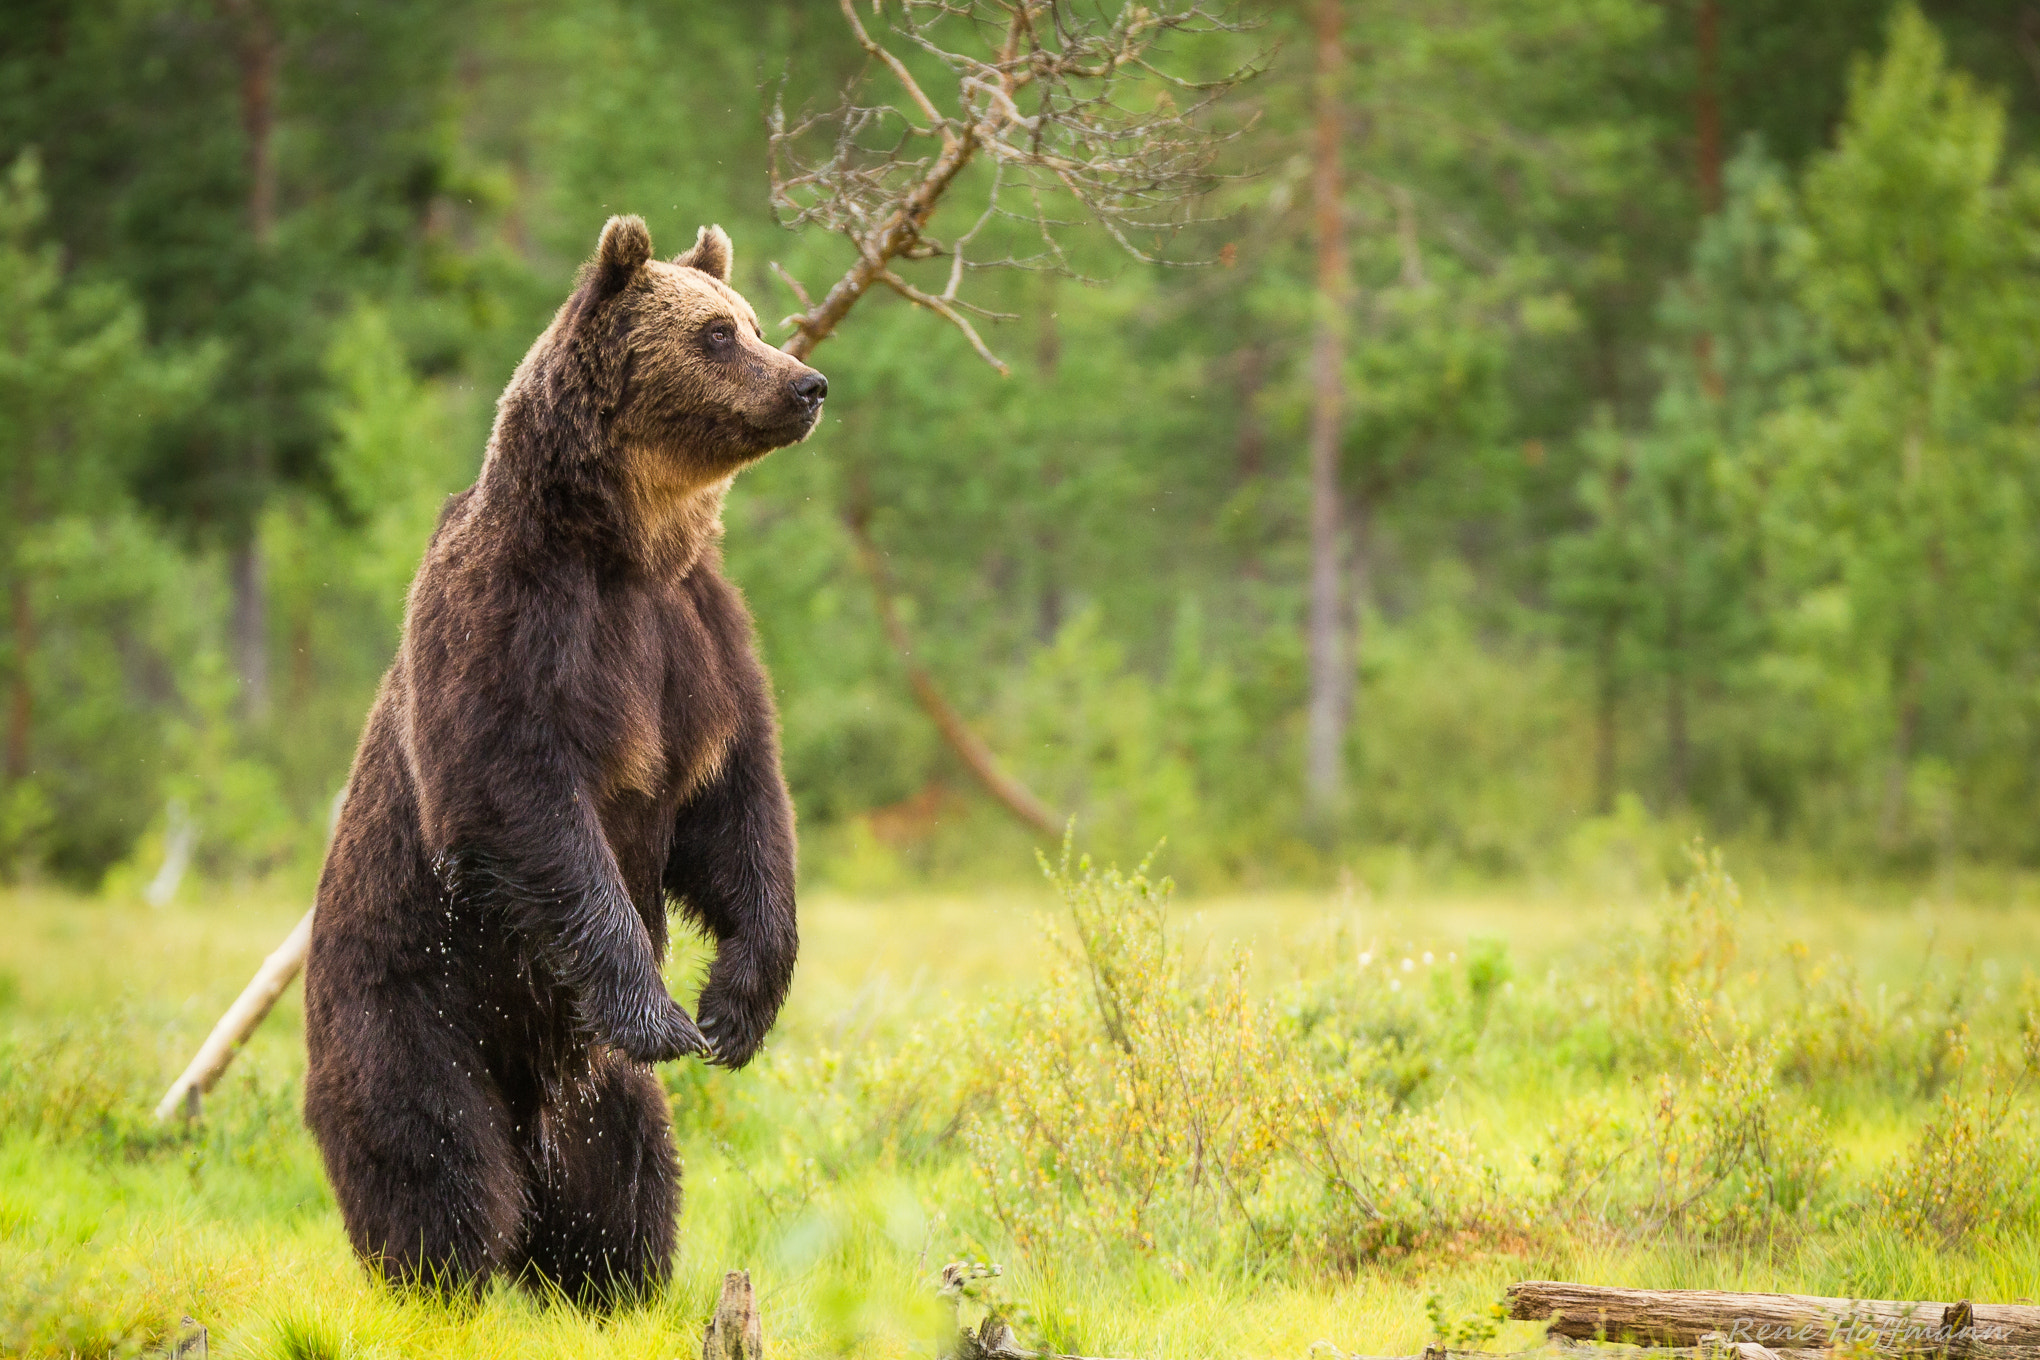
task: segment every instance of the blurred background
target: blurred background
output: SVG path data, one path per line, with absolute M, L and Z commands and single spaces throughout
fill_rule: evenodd
M 1250 9 L 1258 28 L 1191 43 L 1189 67 L 1266 66 L 1216 109 L 1217 171 L 1162 266 L 1075 233 L 1071 277 L 1016 270 L 973 279 L 1002 378 L 950 327 L 890 295 L 869 297 L 814 360 L 832 380 L 823 430 L 742 476 L 728 506 L 727 569 L 750 599 L 779 695 L 807 878 L 845 891 L 1029 875 L 1035 832 L 992 799 L 916 698 L 847 525 L 877 545 L 912 658 L 1003 767 L 1096 849 L 1128 861 L 1168 836 L 1167 869 L 1197 888 L 1538 876 L 1618 860 L 1651 874 L 1696 832 L 1768 862 L 1851 876 L 2018 869 L 2040 854 L 2040 3 L 1853 0 L 1371 0 Z M 824 104 L 864 63 L 835 3 L 8 0 L 0 11 L 0 693 L 0 873 L 86 886 L 310 876 L 439 502 L 476 475 L 496 393 L 565 294 L 608 213 L 640 212 L 666 255 L 720 221 L 766 328 L 796 303 L 769 263 L 821 290 L 852 261 L 840 238 L 778 226 L 768 196 L 766 112 Z M 966 182 L 936 224 L 955 232 L 974 211 Z

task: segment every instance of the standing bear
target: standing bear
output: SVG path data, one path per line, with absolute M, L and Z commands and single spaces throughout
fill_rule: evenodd
M 644 222 L 612 217 L 574 290 L 504 390 L 477 484 L 449 500 L 410 592 L 403 641 L 367 721 L 319 889 L 306 976 L 307 1121 L 317 1138 L 354 1248 L 378 1274 L 451 1292 L 479 1290 L 497 1272 L 598 1305 L 641 1296 L 669 1277 L 680 1179 L 664 1094 L 649 1065 L 693 1054 L 734 1069 L 753 1057 L 785 997 L 797 953 L 794 816 L 780 770 L 776 715 L 744 602 L 720 571 L 721 506 L 736 471 L 815 428 L 827 388 L 824 376 L 764 342 L 754 311 L 730 285 L 731 243 L 715 226 L 670 263 L 655 261 Z M 669 897 L 717 941 L 695 1020 L 671 999 L 662 981 Z

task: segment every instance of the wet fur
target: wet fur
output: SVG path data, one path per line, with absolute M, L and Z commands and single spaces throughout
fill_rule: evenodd
M 700 1052 L 734 1068 L 752 1058 L 782 1003 L 795 961 L 794 819 L 779 768 L 776 716 L 744 603 L 720 572 L 721 499 L 740 467 L 807 434 L 820 413 L 819 374 L 764 343 L 752 309 L 728 286 L 729 240 L 712 228 L 672 264 L 653 261 L 642 221 L 612 218 L 576 288 L 505 389 L 478 484 L 449 501 L 411 590 L 404 640 L 369 717 L 320 885 L 307 975 L 307 1108 L 354 1247 L 375 1271 L 448 1290 L 474 1290 L 499 1271 L 599 1304 L 653 1290 L 669 1276 L 679 1182 L 663 1094 L 649 1064 Z M 671 900 L 718 943 L 695 1023 L 669 996 L 661 978 Z

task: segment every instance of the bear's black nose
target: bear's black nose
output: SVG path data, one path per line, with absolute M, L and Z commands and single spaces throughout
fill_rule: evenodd
M 828 388 L 827 378 L 818 371 L 810 370 L 791 381 L 792 392 L 809 407 L 818 406 L 826 396 Z

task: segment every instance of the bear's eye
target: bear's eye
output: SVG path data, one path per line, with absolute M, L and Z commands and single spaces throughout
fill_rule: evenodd
M 734 328 L 729 322 L 716 322 L 707 327 L 706 338 L 712 346 L 719 348 L 727 346 L 734 340 Z

